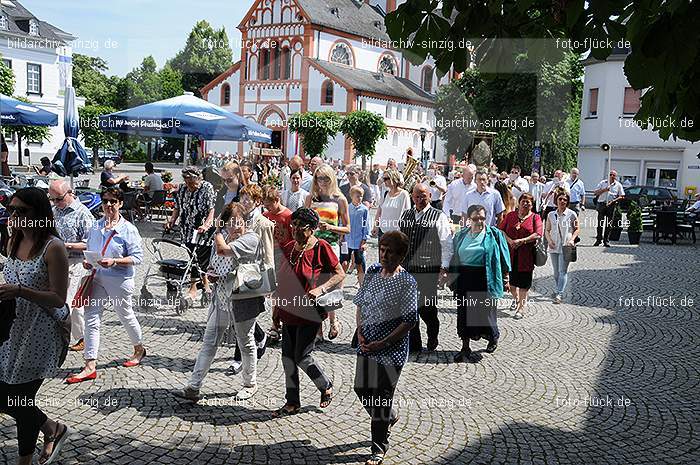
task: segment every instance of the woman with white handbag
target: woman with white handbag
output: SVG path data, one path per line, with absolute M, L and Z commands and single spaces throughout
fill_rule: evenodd
M 232 318 L 238 345 L 241 349 L 243 367 L 242 374 L 244 387 L 236 393 L 236 400 L 240 401 L 250 399 L 257 391 L 257 354 L 254 332 L 256 318 L 264 309 L 264 288 L 270 284 L 260 273 L 261 250 L 259 235 L 247 227 L 245 208 L 237 203 L 228 203 L 217 223 L 217 229 L 214 238 L 216 255 L 212 261 L 209 273 L 215 282 L 212 300 L 202 346 L 198 355 L 190 380 L 185 388 L 174 392 L 176 396 L 195 402 L 200 399 L 199 391 Z

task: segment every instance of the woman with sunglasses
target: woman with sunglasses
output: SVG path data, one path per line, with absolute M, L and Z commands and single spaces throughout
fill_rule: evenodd
M 84 367 L 81 372 L 66 379 L 66 383 L 73 384 L 96 379 L 96 361 L 99 348 L 102 314 L 105 304 L 110 303 L 125 329 L 134 348 L 134 354 L 123 363 L 124 368 L 139 366 L 146 354 L 146 350 L 143 344 L 141 327 L 133 311 L 132 300 L 134 285 L 135 266 L 141 264 L 143 257 L 142 239 L 136 227 L 121 216 L 120 209 L 123 205 L 124 194 L 120 189 L 112 187 L 104 190 L 101 195 L 104 217 L 97 222 L 88 234 L 87 251 L 99 253 L 99 261 L 94 265 L 85 260 L 84 267 L 94 272 L 94 277 L 89 293 L 89 300 L 85 308 Z
M 399 221 L 404 212 L 411 209 L 411 201 L 409 193 L 402 188 L 402 178 L 400 173 L 394 169 L 387 169 L 383 175 L 383 185 L 388 189 L 384 194 L 383 198 L 378 201 L 379 206 L 375 218 L 374 227 L 372 231 L 372 236 L 381 238 L 382 234 L 391 231 L 398 231 L 400 228 Z
M 70 312 L 65 304 L 68 285 L 68 259 L 66 250 L 54 226 L 54 219 L 46 192 L 34 187 L 17 190 L 7 208 L 11 215 L 8 222 L 14 231 L 9 244 L 9 255 L 3 271 L 6 284 L 0 285 L 0 299 L 5 306 L 9 300 L 15 302 L 15 316 L 8 333 L 0 335 L 0 412 L 14 418 L 17 424 L 19 453 L 18 464 L 31 465 L 39 431 L 44 433 L 44 444 L 38 463 L 43 464 L 55 460 L 70 433 L 68 426 L 49 419 L 36 405 L 35 398 L 44 380 L 55 376 L 67 349 L 62 336 L 62 326 L 67 325 Z
M 562 189 L 557 189 L 554 195 L 557 209 L 549 213 L 546 223 L 546 230 L 545 235 L 548 245 L 548 251 L 551 257 L 555 282 L 555 289 L 553 295 L 553 300 L 555 304 L 560 304 L 568 281 L 568 270 L 569 262 L 567 256 L 564 252 L 563 246 L 574 246 L 580 231 L 578 220 L 576 212 L 568 208 L 570 197 L 569 193 Z
M 219 217 L 227 205 L 232 202 L 240 202 L 240 192 L 243 186 L 241 172 L 238 163 L 230 161 L 223 165 L 220 172 L 221 177 L 224 183 L 223 187 L 218 191 L 215 202 L 214 213 L 214 217 Z
M 349 206 L 347 201 L 338 187 L 336 175 L 332 167 L 326 164 L 322 164 L 314 171 L 311 194 L 307 197 L 305 206 L 317 212 L 320 218 L 318 229 L 315 234 L 317 238 L 322 239 L 330 245 L 337 258 L 340 259 L 340 246 L 341 236 L 350 232 Z M 339 334 L 339 328 L 336 318 L 335 311 L 328 311 L 330 326 L 328 336 L 329 340 L 334 340 Z M 323 332 L 321 327 L 319 333 L 319 341 L 323 341 Z
M 321 393 L 320 408 L 326 408 L 331 403 L 333 392 L 332 383 L 314 359 L 312 353 L 315 347 L 315 338 L 327 313 L 315 305 L 315 299 L 332 289 L 341 286 L 345 275 L 336 254 L 325 240 L 317 238 L 314 234 L 320 223 L 320 218 L 317 212 L 304 206 L 292 214 L 293 239 L 282 248 L 286 259 L 282 264 L 278 274 L 278 287 L 273 297 L 273 301 L 282 323 L 282 361 L 285 374 L 286 394 L 286 404 L 272 414 L 274 418 L 298 413 L 301 406 L 298 368 L 304 370 Z
M 481 357 L 470 350 L 470 340 L 479 340 L 483 338 L 489 341 L 485 351 L 492 354 L 496 349 L 500 334 L 497 323 L 497 302 L 509 288 L 510 255 L 507 242 L 502 231 L 486 224 L 486 208 L 481 205 L 471 205 L 467 211 L 467 217 L 470 221 L 470 225 L 461 229 L 455 236 L 453 242 L 454 252 L 449 270 L 456 275 L 456 280 L 450 285 L 457 298 L 457 333 L 462 342 L 462 349 L 454 358 L 455 362 L 477 362 Z

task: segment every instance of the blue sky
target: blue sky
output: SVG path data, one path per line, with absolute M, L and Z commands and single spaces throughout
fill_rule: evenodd
M 55 0 L 20 0 L 22 4 L 38 18 L 78 37 L 74 45 L 74 52 L 101 57 L 107 61 L 110 67 L 109 74 L 124 75 L 139 64 L 145 56 L 153 55 L 160 67 L 179 50 L 183 48 L 188 35 L 197 20 L 205 19 L 216 29 L 225 27 L 236 61 L 240 54 L 240 46 L 235 46 L 240 40 L 240 33 L 236 27 L 253 2 L 249 0 Z

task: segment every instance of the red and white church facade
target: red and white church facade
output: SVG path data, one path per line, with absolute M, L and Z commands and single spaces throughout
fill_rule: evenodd
M 242 34 L 241 59 L 202 89 L 203 98 L 224 108 L 256 121 L 273 130 L 273 148 L 279 148 L 288 157 L 304 154 L 299 137 L 285 126 L 288 116 L 311 111 L 332 111 L 343 114 L 358 110 L 368 110 L 383 115 L 388 128 L 388 136 L 377 144 L 374 163 L 385 164 L 389 157 L 401 162 L 408 147 L 413 147 L 415 155 L 420 153 L 420 128 L 427 128 L 425 150 L 430 152 L 430 158 L 439 161 L 445 159 L 443 146 L 434 133 L 434 95 L 438 86 L 447 83 L 453 76 L 449 74 L 438 81 L 432 58 L 419 66 L 412 65 L 401 52 L 393 47 L 384 27 L 384 15 L 397 7 L 397 0 L 256 0 L 238 26 Z M 324 154 L 327 158 L 351 162 L 353 155 L 352 143 L 339 133 Z M 249 144 L 209 140 L 205 150 L 244 155 L 249 149 Z

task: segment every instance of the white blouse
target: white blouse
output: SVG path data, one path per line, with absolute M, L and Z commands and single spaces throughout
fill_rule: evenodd
M 562 253 L 562 245 L 564 245 L 571 240 L 573 233 L 575 230 L 575 223 L 577 219 L 577 214 L 572 210 L 567 208 L 561 216 L 556 210 L 549 213 L 547 220 L 551 226 L 550 227 L 550 237 L 555 247 L 549 247 L 549 251 L 553 253 Z

